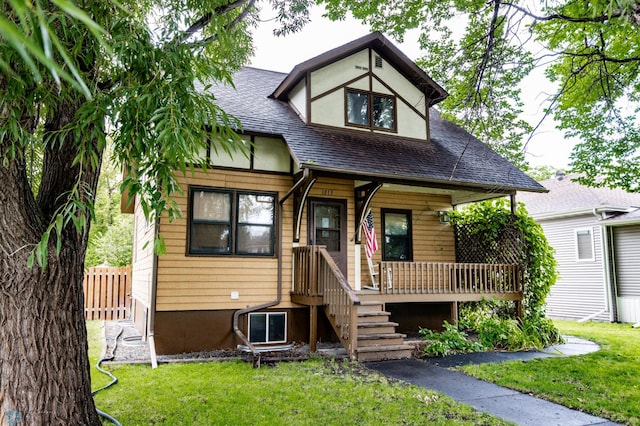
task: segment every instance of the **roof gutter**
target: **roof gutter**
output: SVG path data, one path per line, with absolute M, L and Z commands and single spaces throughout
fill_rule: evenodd
M 239 317 L 246 314 L 271 307 L 280 304 L 282 297 L 282 249 L 283 221 L 282 214 L 284 202 L 309 178 L 310 173 L 308 169 L 303 169 L 303 177 L 296 182 L 292 187 L 279 201 L 277 205 L 277 290 L 276 300 L 238 310 L 234 312 L 233 319 L 233 331 L 239 337 L 243 344 L 247 346 L 253 355 L 253 364 L 255 368 L 260 368 L 260 353 L 243 332 L 239 329 Z
M 356 171 L 351 172 L 338 168 L 322 166 L 316 164 L 304 163 L 299 166 L 304 169 L 311 168 L 313 171 L 329 173 L 333 176 L 339 175 L 346 176 L 360 180 L 376 180 L 385 183 L 414 183 L 420 186 L 430 186 L 441 189 L 462 190 L 481 192 L 485 192 L 489 191 L 498 194 L 498 196 L 508 195 L 514 191 L 535 192 L 545 193 L 549 191 L 542 186 L 538 189 L 530 188 L 510 187 L 494 183 L 481 184 L 472 182 L 456 181 L 445 179 L 422 179 L 409 176 L 401 176 L 397 174 L 379 173 L 364 173 Z

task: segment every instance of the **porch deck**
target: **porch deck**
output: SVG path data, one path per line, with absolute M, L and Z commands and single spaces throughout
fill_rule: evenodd
M 362 360 L 372 360 L 391 359 L 410 356 L 411 348 L 401 342 L 404 335 L 394 332 L 398 324 L 388 320 L 390 313 L 385 311 L 385 303 L 428 302 L 451 302 L 452 313 L 456 319 L 458 302 L 497 298 L 505 300 L 515 300 L 520 312 L 523 291 L 521 273 L 518 265 L 492 264 L 409 262 L 382 262 L 377 266 L 381 272 L 376 288 L 356 292 L 349 284 L 327 251 L 323 246 L 295 247 L 293 254 L 293 288 L 291 292 L 292 302 L 310 306 L 310 346 L 315 350 L 318 307 L 323 308 L 335 331 L 351 358 Z
M 375 266 L 380 281 L 359 291 L 351 291 L 362 301 L 374 300 L 385 303 L 424 302 L 460 302 L 496 299 L 521 301 L 523 293 L 521 272 L 519 265 L 511 264 L 449 263 L 443 262 L 381 262 Z M 318 257 L 321 246 L 308 246 L 294 249 L 294 281 L 291 296 L 293 302 L 308 305 L 324 305 L 325 280 L 318 270 L 320 262 Z

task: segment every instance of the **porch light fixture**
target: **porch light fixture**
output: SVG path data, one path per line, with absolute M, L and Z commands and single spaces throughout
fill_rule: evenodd
M 437 211 L 437 215 L 439 220 L 441 224 L 449 224 L 450 220 L 450 213 L 447 211 Z

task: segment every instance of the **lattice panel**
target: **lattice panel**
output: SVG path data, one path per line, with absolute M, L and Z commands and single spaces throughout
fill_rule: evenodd
M 526 252 L 524 235 L 516 228 L 513 221 L 500 228 L 496 238 L 488 237 L 492 232 L 488 230 L 479 230 L 474 224 L 456 225 L 455 229 L 456 245 L 456 261 L 460 263 L 487 263 L 491 264 L 500 263 L 526 265 Z

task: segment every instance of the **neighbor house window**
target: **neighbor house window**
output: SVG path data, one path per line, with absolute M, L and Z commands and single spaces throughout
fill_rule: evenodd
M 581 261 L 585 261 L 594 260 L 594 252 L 593 235 L 591 229 L 579 229 L 575 231 L 576 238 L 577 256 L 577 260 Z
M 350 89 L 346 91 L 346 99 L 347 109 L 346 120 L 348 125 L 368 127 L 386 130 L 395 130 L 395 97 L 389 95 L 353 90 Z
M 218 190 L 207 188 L 190 188 L 189 254 L 250 255 L 274 255 L 275 226 L 275 195 L 271 194 L 235 191 L 231 190 Z
M 388 261 L 412 261 L 412 239 L 411 216 L 411 211 L 407 210 L 397 210 L 383 209 L 382 214 L 384 238 L 383 239 L 383 260 Z
M 287 316 L 285 312 L 272 312 L 268 313 L 249 313 L 249 341 L 252 343 L 283 343 L 287 341 Z

